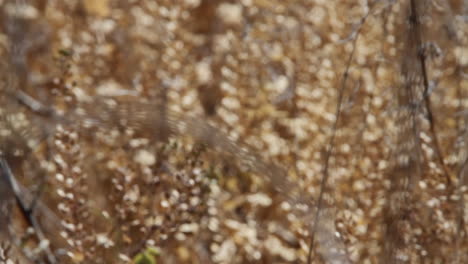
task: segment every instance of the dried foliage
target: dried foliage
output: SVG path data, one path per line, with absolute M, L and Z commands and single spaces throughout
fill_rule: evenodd
M 468 263 L 467 221 L 468 177 L 468 5 L 466 1 L 407 0 L 393 1 L 248 0 L 238 1 L 197 0 L 174 1 L 162 0 L 110 0 L 28 1 L 0 0 L 0 211 L 0 263 L 188 263 Z

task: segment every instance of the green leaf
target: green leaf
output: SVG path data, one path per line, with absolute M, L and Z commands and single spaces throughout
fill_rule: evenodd
M 156 258 L 159 254 L 158 248 L 150 247 L 146 249 L 145 250 L 145 251 L 136 255 L 132 262 L 135 264 L 155 264 L 157 263 Z

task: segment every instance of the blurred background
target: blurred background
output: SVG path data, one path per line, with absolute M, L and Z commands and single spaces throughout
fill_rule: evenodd
M 26 221 L 11 205 L 12 193 L 0 195 L 1 203 L 10 205 L 0 223 L 6 223 L 3 248 L 11 244 L 10 259 L 26 263 L 49 263 L 51 253 L 62 263 L 463 263 L 468 261 L 467 224 L 467 175 L 468 3 L 462 0 L 438 1 L 243 0 L 239 1 L 198 0 L 65 0 L 0 0 L 0 111 L 2 128 L 0 149 L 29 200 L 38 200 L 37 213 L 48 244 L 28 232 Z M 24 93 L 43 105 L 49 111 L 35 111 L 24 99 Z M 313 229 L 315 245 L 309 254 Z

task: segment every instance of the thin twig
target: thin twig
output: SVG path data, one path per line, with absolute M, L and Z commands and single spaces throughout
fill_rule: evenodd
M 466 185 L 465 181 L 467 180 L 468 170 L 468 157 L 466 157 L 460 169 L 458 177 L 458 192 L 459 198 L 457 226 L 457 233 L 460 235 L 457 237 L 456 246 L 455 263 L 462 263 L 460 259 L 460 245 L 462 241 L 462 238 L 466 237 L 466 233 L 464 229 L 465 225 L 464 224 L 464 220 L 465 202 L 464 195 L 462 187 Z
M 7 183 L 11 188 L 14 194 L 16 201 L 21 213 L 25 218 L 29 225 L 34 228 L 36 236 L 40 242 L 44 241 L 48 241 L 41 227 L 34 214 L 34 209 L 26 207 L 26 202 L 23 200 L 19 184 L 17 182 L 6 160 L 2 157 L 0 157 L 0 170 L 2 171 L 1 175 L 5 178 Z M 53 264 L 57 263 L 57 259 L 53 254 L 48 246 L 44 248 L 49 263 Z
M 425 106 L 427 112 L 427 116 L 429 123 L 429 130 L 434 141 L 434 147 L 440 164 L 444 172 L 446 179 L 448 185 L 451 187 L 452 183 L 448 169 L 443 159 L 443 155 L 437 135 L 435 125 L 436 121 L 432 111 L 431 102 L 429 92 L 430 88 L 426 62 L 426 54 L 422 49 L 423 45 L 422 40 L 422 34 L 420 26 L 420 19 L 416 5 L 415 0 L 411 0 L 411 13 L 410 20 L 411 26 L 415 35 L 416 40 L 416 44 L 418 48 L 418 57 L 421 69 L 421 73 L 423 80 L 424 90 L 423 95 Z
M 322 177 L 320 185 L 320 191 L 317 202 L 317 207 L 310 239 L 308 256 L 307 261 L 308 264 L 312 263 L 312 253 L 314 245 L 315 235 L 317 231 L 319 225 L 320 217 L 320 212 L 323 206 L 324 195 L 326 191 L 326 187 L 329 176 L 330 159 L 332 155 L 334 148 L 336 133 L 340 119 L 342 110 L 341 106 L 343 102 L 345 87 L 346 89 L 346 84 L 349 77 L 349 71 L 350 67 L 356 48 L 356 43 L 358 39 L 363 25 L 370 14 L 370 10 L 364 17 L 362 17 L 360 25 L 356 32 L 355 37 L 353 41 L 353 48 L 349 56 L 346 64 L 347 66 L 344 73 L 338 96 L 337 105 L 335 112 L 335 121 L 332 126 L 332 133 L 329 141 L 327 145 L 327 148 L 324 159 L 324 168 L 322 173 Z

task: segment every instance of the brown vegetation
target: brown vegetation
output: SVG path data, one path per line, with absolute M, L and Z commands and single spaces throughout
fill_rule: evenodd
M 468 174 L 468 111 L 468 3 L 460 0 L 355 1 L 257 0 L 228 1 L 208 0 L 108 0 L 94 1 L 0 0 L 0 263 L 152 263 L 142 261 L 143 252 L 160 263 L 467 263 Z

